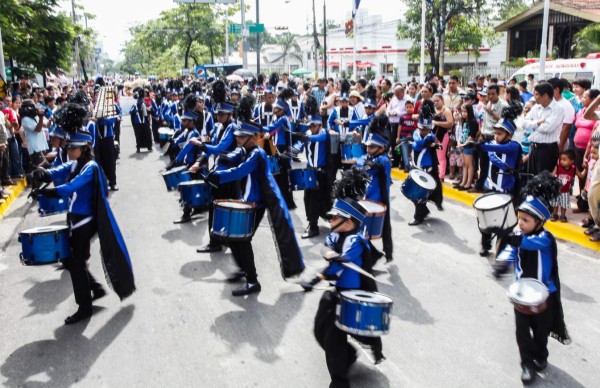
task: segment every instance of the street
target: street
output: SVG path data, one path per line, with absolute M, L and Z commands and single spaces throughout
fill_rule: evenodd
M 38 226 L 65 223 L 65 214 L 39 218 L 36 205 L 27 204 L 25 191 L 3 219 L 0 234 L 0 344 L 0 381 L 4 386 L 53 387 L 326 387 L 330 383 L 323 352 L 312 335 L 313 322 L 322 290 L 305 293 L 298 284 L 283 282 L 266 216 L 252 241 L 262 293 L 241 299 L 230 295 L 235 286 L 224 282 L 225 276 L 236 268 L 229 252 L 197 254 L 195 248 L 208 242 L 207 214 L 187 224 L 175 225 L 171 222 L 181 215 L 177 192 L 167 192 L 160 172 L 168 162 L 156 146 L 154 152 L 136 153 L 133 133 L 128 116 L 124 115 L 120 161 L 116 165 L 120 191 L 111 194 L 110 202 L 132 258 L 138 291 L 121 303 L 114 292 L 97 302 L 93 319 L 65 327 L 62 320 L 76 310 L 69 274 L 53 265 L 34 267 L 20 265 L 17 231 Z M 351 372 L 352 387 L 521 387 L 513 309 L 505 294 L 512 277 L 494 280 L 487 259 L 479 257 L 479 235 L 473 209 L 447 200 L 444 213 L 434 210 L 425 225 L 410 228 L 414 207 L 400 192 L 400 181 L 392 185 L 392 226 L 395 239 L 395 260 L 390 264 L 377 263 L 376 270 L 380 291 L 395 300 L 390 334 L 383 338 L 383 352 L 388 359 L 376 367 L 361 353 Z M 550 365 L 535 386 L 580 387 L 599 386 L 600 376 L 600 282 L 600 253 L 559 241 L 559 261 L 565 319 L 574 342 L 568 347 L 549 339 Z M 298 238 L 306 225 L 301 193 L 294 194 L 299 208 L 291 212 L 298 240 L 311 273 L 325 265 L 317 246 L 326 237 L 327 225 L 321 221 L 321 236 L 306 241 Z M 91 271 L 104 285 L 97 238 L 92 246 Z M 131 100 L 126 98 L 123 109 L 126 114 Z

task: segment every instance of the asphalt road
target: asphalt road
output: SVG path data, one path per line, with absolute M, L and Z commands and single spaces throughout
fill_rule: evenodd
M 113 292 L 99 301 L 91 321 L 65 327 L 62 320 L 76 310 L 69 274 L 53 266 L 23 267 L 17 258 L 21 249 L 16 237 L 17 231 L 36 226 L 64 223 L 64 215 L 40 218 L 22 194 L 0 225 L 0 379 L 3 386 L 54 387 L 80 386 L 85 387 L 326 387 L 329 381 L 323 353 L 312 335 L 313 320 L 322 290 L 304 293 L 298 285 L 282 281 L 269 227 L 265 219 L 253 241 L 262 293 L 245 298 L 231 297 L 233 286 L 224 282 L 226 274 L 235 268 L 229 252 L 207 255 L 197 254 L 194 248 L 208 241 L 206 216 L 186 225 L 174 225 L 171 221 L 180 215 L 177 192 L 167 192 L 159 172 L 166 162 L 159 151 L 136 154 L 132 128 L 125 124 L 117 176 L 121 190 L 113 194 L 110 200 L 132 257 L 138 290 L 133 296 L 121 303 Z M 374 367 L 362 353 L 351 372 L 354 387 L 498 387 L 521 386 L 518 351 L 514 335 L 514 314 L 505 294 L 510 279 L 494 280 L 487 260 L 478 257 L 479 237 L 473 210 L 460 204 L 447 202 L 443 214 L 434 210 L 426 226 L 408 227 L 414 208 L 400 193 L 399 182 L 392 185 L 392 215 L 395 240 L 395 262 L 376 266 L 381 291 L 395 300 L 390 334 L 383 338 L 386 361 Z M 599 386 L 600 376 L 600 284 L 599 253 L 559 242 L 559 256 L 566 320 L 574 342 L 568 347 L 550 339 L 550 365 L 537 385 L 562 387 Z M 300 241 L 309 271 L 324 265 L 315 247 L 325 237 L 326 225 L 321 224 L 321 237 Z M 92 245 L 91 271 L 102 279 L 98 240 Z M 306 225 L 302 208 L 291 212 L 298 236 Z M 302 204 L 302 192 L 295 192 L 296 203 Z

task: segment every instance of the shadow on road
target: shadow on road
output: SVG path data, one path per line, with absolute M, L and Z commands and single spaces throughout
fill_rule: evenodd
M 586 294 L 576 292 L 561 281 L 561 298 L 577 302 L 584 303 L 597 303 L 593 297 Z
M 429 218 L 424 222 L 431 226 L 419 226 L 420 232 L 413 234 L 411 237 L 415 238 L 423 242 L 428 243 L 435 242 L 447 245 L 462 253 L 469 254 L 474 254 L 476 251 L 469 247 L 467 243 L 467 239 L 457 236 L 453 227 L 447 222 L 441 219 L 435 218 Z
M 535 387 L 546 387 L 550 385 L 560 387 L 578 388 L 582 388 L 585 386 L 580 383 L 568 373 L 552 364 L 549 364 L 547 369 L 543 372 L 539 374 L 538 378 L 534 384 L 530 386 Z
M 0 373 L 8 379 L 5 384 L 12 387 L 18 386 L 37 387 L 68 387 L 81 381 L 88 373 L 102 352 L 107 349 L 132 319 L 135 306 L 128 306 L 123 308 L 118 312 L 98 331 L 90 339 L 86 338 L 83 334 L 89 321 L 82 322 L 71 326 L 61 326 L 54 331 L 56 339 L 36 341 L 25 345 L 13 351 L 0 368 Z M 34 376 L 39 377 L 44 381 L 28 380 Z M 44 373 L 47 376 L 36 376 Z
M 221 251 L 216 253 L 204 254 L 195 254 L 203 258 L 210 257 L 209 261 L 204 260 L 200 261 L 193 261 L 185 263 L 180 270 L 180 275 L 197 282 L 216 283 L 224 283 L 224 280 L 218 279 L 209 279 L 219 270 L 226 274 L 231 271 L 233 271 L 233 262 L 229 254 L 225 254 Z
M 391 386 L 388 378 L 378 367 L 371 367 L 359 361 L 350 368 L 349 377 L 352 383 L 352 387 L 370 388 L 375 387 L 382 388 L 386 388 Z
M 28 317 L 39 314 L 47 314 L 55 310 L 56 306 L 65 301 L 72 293 L 72 288 L 69 274 L 67 270 L 58 270 L 61 271 L 60 278 L 42 282 L 37 282 L 28 290 L 24 294 L 25 298 L 31 301 L 29 305 L 34 309 L 26 316 Z
M 283 338 L 287 323 L 300 311 L 304 298 L 304 292 L 293 292 L 281 294 L 273 306 L 258 302 L 256 294 L 243 298 L 230 296 L 231 288 L 225 286 L 223 298 L 227 298 L 245 310 L 241 311 L 230 311 L 216 318 L 214 323 L 211 327 L 211 331 L 221 338 L 229 346 L 230 352 L 234 352 L 244 344 L 248 344 L 255 349 L 255 356 L 264 362 L 272 363 L 280 358 L 275 351 Z
M 138 153 L 136 152 L 135 152 L 129 155 L 129 158 L 132 159 L 140 160 L 144 159 L 153 153 L 149 151 L 141 150 L 143 151 Z
M 398 317 L 399 319 L 421 325 L 431 325 L 435 323 L 435 319 L 423 308 L 419 300 L 412 296 L 409 289 L 404 285 L 400 276 L 396 265 L 390 265 L 388 268 L 392 285 L 383 284 L 383 283 L 378 284 L 379 291 L 391 297 L 395 304 L 392 310 L 392 315 Z

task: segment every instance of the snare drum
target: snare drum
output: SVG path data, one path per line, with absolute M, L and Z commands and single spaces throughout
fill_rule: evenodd
M 65 197 L 55 198 L 47 197 L 41 194 L 38 198 L 38 205 L 39 207 L 38 212 L 41 217 L 67 212 L 69 207 L 69 197 Z
M 419 202 L 426 201 L 431 193 L 436 187 L 436 182 L 430 174 L 418 169 L 412 169 L 407 178 L 403 183 L 401 187 L 401 190 L 404 196 L 414 202 Z
M 389 296 L 380 293 L 357 290 L 340 291 L 340 298 L 336 310 L 336 326 L 342 330 L 351 334 L 369 337 L 377 337 L 388 333 L 393 302 Z
M 49 226 L 33 228 L 21 231 L 19 235 L 18 239 L 22 246 L 22 250 L 20 257 L 22 264 L 27 265 L 37 265 L 54 263 L 65 260 L 70 257 L 69 235 L 69 228 L 64 225 L 60 226 Z
M 168 191 L 170 191 L 177 188 L 179 183 L 189 181 L 191 180 L 190 175 L 188 172 L 188 167 L 184 166 L 180 166 L 164 172 L 162 174 L 164 180 Z
M 342 155 L 341 154 L 342 163 L 349 164 L 356 163 L 358 159 L 364 155 L 364 151 L 361 144 L 355 143 L 351 144 L 347 143 L 343 143 L 341 147 L 341 151 Z
M 254 233 L 255 213 L 255 204 L 238 200 L 215 200 L 212 226 L 210 232 L 212 236 L 223 239 L 241 241 L 251 239 Z
M 174 135 L 175 131 L 167 127 L 162 127 L 158 129 L 159 137 L 160 140 L 163 141 L 167 141 Z
M 330 138 L 330 153 L 333 155 L 337 155 L 339 151 L 340 145 L 340 137 L 339 133 L 331 133 L 329 134 Z
M 211 200 L 211 191 L 209 187 L 206 183 L 199 181 L 196 180 L 192 181 L 183 182 L 179 183 L 178 187 L 181 197 L 181 201 L 185 204 L 194 207 L 209 207 Z
M 310 169 L 295 169 L 291 170 L 289 174 L 292 190 L 310 190 L 318 188 L 317 171 L 314 169 Z
M 518 221 L 516 213 L 513 204 L 511 195 L 500 193 L 489 193 L 481 196 L 474 201 L 473 206 L 476 211 L 478 226 L 481 232 L 488 233 L 494 233 L 510 231 L 517 225 Z
M 267 156 L 267 164 L 270 171 L 271 171 L 272 175 L 276 175 L 280 173 L 281 169 L 278 158 L 273 156 Z
M 363 224 L 363 232 L 365 237 L 370 240 L 377 239 L 381 238 L 386 210 L 386 206 L 384 204 L 373 201 L 367 200 L 363 200 L 358 202 L 368 211 L 367 215 Z
M 507 291 L 507 295 L 510 301 L 514 306 L 516 310 L 524 314 L 533 315 L 543 312 L 547 306 L 546 302 L 549 295 L 549 290 L 543 283 L 533 278 L 521 278 L 510 285 Z

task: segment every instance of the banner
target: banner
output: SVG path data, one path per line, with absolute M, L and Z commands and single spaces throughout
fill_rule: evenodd
M 206 72 L 206 68 L 203 66 L 199 66 L 199 65 L 195 67 L 194 72 L 198 79 L 206 79 L 207 75 Z

